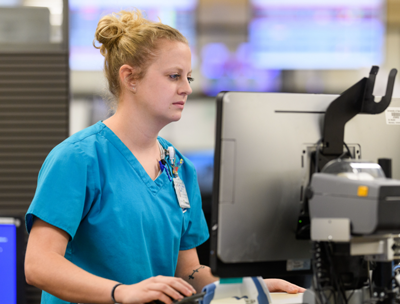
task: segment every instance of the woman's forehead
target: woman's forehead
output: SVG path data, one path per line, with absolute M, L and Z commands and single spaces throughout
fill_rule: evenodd
M 158 50 L 157 55 L 153 65 L 158 66 L 163 66 L 163 68 L 169 68 L 174 69 L 172 68 L 183 70 L 191 70 L 191 53 L 190 49 L 188 45 L 184 43 L 175 41 L 164 41 L 158 45 Z

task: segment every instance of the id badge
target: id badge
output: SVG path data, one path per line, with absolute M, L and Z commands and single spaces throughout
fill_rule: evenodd
M 182 209 L 186 208 L 190 208 L 190 204 L 188 198 L 188 197 L 185 186 L 183 182 L 180 178 L 181 177 L 177 176 L 173 178 L 174 186 L 177 197 L 179 204 L 179 205 Z

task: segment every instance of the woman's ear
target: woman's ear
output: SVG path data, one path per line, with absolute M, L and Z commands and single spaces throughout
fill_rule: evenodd
M 121 86 L 121 87 L 134 93 L 136 92 L 136 87 L 137 81 L 135 77 L 135 68 L 132 67 L 126 64 L 125 64 L 120 67 L 119 71 L 119 75 Z

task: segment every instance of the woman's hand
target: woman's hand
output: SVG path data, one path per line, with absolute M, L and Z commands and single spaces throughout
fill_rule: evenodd
M 167 304 L 171 304 L 175 300 L 183 299 L 183 296 L 190 296 L 196 292 L 192 286 L 181 278 L 161 276 L 153 277 L 132 285 L 122 285 L 117 287 L 114 294 L 117 302 L 125 304 L 148 303 L 155 300 L 159 300 Z
M 270 292 L 286 292 L 291 294 L 302 293 L 306 290 L 303 288 L 286 281 L 281 279 L 264 279 L 264 281 L 268 288 Z

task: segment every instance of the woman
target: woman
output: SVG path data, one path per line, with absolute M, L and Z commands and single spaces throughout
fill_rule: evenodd
M 30 234 L 26 255 L 25 268 L 27 282 L 44 290 L 41 303 L 146 303 L 157 299 L 168 304 L 199 291 L 206 285 L 217 280 L 207 267 L 199 265 L 196 248 L 208 238 L 208 232 L 201 206 L 201 198 L 193 165 L 166 141 L 157 135 L 166 124 L 179 120 L 191 89 L 191 55 L 187 40 L 176 30 L 161 23 L 154 23 L 144 19 L 140 11 L 123 12 L 103 17 L 98 24 L 95 36 L 105 60 L 105 72 L 111 92 L 117 101 L 115 115 L 73 135 L 51 151 L 39 174 L 37 190 L 26 216 L 27 229 Z M 303 289 L 282 280 L 265 280 L 270 290 L 281 290 L 296 293 Z

